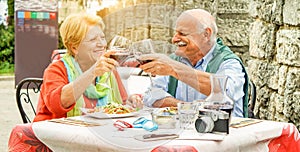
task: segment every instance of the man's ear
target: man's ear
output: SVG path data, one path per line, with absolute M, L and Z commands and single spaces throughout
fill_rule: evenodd
M 210 38 L 212 36 L 212 32 L 213 32 L 211 28 L 206 28 L 205 31 L 204 36 Z

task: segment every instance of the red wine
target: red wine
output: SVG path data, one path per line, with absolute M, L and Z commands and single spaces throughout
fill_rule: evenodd
M 230 115 L 231 115 L 231 113 L 233 110 L 233 106 L 229 105 L 223 105 L 222 107 L 221 105 L 219 109 L 226 112 Z
M 232 105 L 220 104 L 214 104 L 210 105 L 205 105 L 204 108 L 206 109 L 217 110 L 221 110 L 226 112 L 230 114 L 228 115 L 230 115 L 233 109 L 233 106 Z
M 120 63 L 124 61 L 129 55 L 129 53 L 116 53 L 111 55 L 110 54 L 110 58 L 114 59 L 115 60 Z
M 141 65 L 154 61 L 152 60 L 143 60 L 137 59 L 137 60 L 140 64 Z

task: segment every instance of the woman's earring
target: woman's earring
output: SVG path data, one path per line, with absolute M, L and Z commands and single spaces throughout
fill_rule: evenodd
M 76 53 L 74 56 L 75 61 L 77 62 L 78 60 L 78 55 Z

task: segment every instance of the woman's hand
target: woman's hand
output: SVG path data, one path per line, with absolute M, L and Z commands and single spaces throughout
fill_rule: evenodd
M 127 99 L 126 104 L 129 105 L 134 108 L 141 108 L 139 109 L 143 108 L 143 104 L 142 95 L 140 94 L 134 94 L 132 95 Z
M 95 66 L 94 71 L 96 76 L 102 76 L 104 73 L 112 71 L 112 70 L 116 68 L 114 67 L 118 65 L 118 62 L 111 58 L 110 59 L 110 55 L 115 53 L 115 51 L 108 51 L 110 52 L 105 52 L 104 54 L 99 57 L 94 66 Z

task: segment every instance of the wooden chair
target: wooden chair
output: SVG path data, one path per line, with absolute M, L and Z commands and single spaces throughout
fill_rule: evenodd
M 36 114 L 36 112 L 35 107 L 38 100 L 38 97 L 40 92 L 40 88 L 43 81 L 43 79 L 41 78 L 25 78 L 18 83 L 16 90 L 16 99 L 18 107 L 19 110 L 23 121 L 23 123 L 28 123 L 32 122 L 33 119 Z

